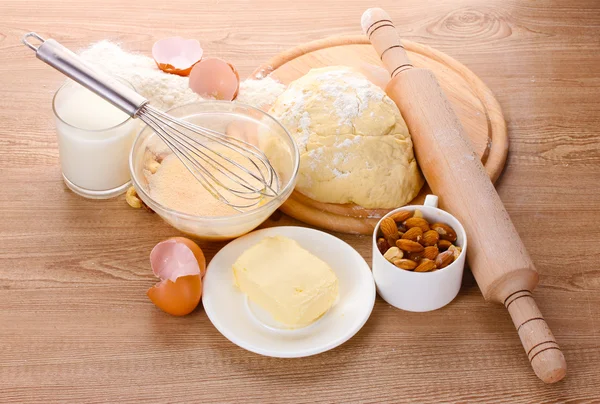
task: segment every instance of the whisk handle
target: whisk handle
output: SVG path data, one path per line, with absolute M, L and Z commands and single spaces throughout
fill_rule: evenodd
M 131 116 L 135 117 L 142 106 L 149 101 L 129 87 L 108 75 L 95 69 L 87 64 L 77 55 L 53 39 L 44 39 L 38 35 L 32 32 L 25 35 L 22 41 L 25 45 L 35 51 L 38 58 L 70 78 L 106 100 Z M 30 42 L 30 38 L 35 38 L 40 42 L 39 46 L 35 46 Z

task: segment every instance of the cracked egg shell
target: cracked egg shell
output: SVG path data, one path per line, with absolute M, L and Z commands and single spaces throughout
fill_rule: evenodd
M 198 94 L 204 97 L 230 101 L 234 100 L 237 95 L 239 87 L 239 75 L 236 69 L 230 64 L 219 58 L 206 58 L 199 62 L 192 68 L 189 79 L 189 87 Z
M 181 237 L 174 237 L 158 243 L 153 249 L 150 255 L 151 266 L 154 273 L 161 281 L 147 291 L 147 295 L 154 304 L 162 310 L 172 315 L 179 316 L 191 313 L 198 305 L 202 294 L 202 279 L 206 270 L 206 263 L 204 255 L 198 245 L 191 240 Z
M 163 311 L 174 316 L 183 316 L 192 312 L 199 304 L 202 293 L 202 281 L 198 275 L 189 275 L 180 277 L 174 282 L 167 279 L 158 283 L 147 291 L 147 295 L 154 304 Z
M 194 65 L 202 59 L 203 51 L 198 40 L 187 39 L 180 37 L 170 37 L 157 41 L 152 48 L 152 55 L 159 69 L 165 72 L 182 76 L 188 76 Z

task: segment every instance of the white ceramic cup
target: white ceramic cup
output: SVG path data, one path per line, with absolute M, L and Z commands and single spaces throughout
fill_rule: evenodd
M 438 197 L 434 195 L 427 195 L 423 206 L 413 205 L 401 207 L 390 212 L 385 216 L 381 220 L 399 211 L 413 211 L 417 209 L 423 213 L 423 217 L 431 223 L 440 222 L 451 226 L 457 234 L 456 245 L 462 248 L 460 256 L 452 263 L 444 268 L 430 272 L 414 272 L 401 269 L 386 260 L 377 248 L 377 237 L 381 221 L 376 226 L 373 236 L 373 257 L 372 268 L 378 294 L 388 303 L 400 309 L 416 312 L 422 312 L 436 310 L 450 303 L 457 295 L 461 285 L 467 247 L 467 240 L 465 230 L 459 221 L 449 213 L 438 208 Z

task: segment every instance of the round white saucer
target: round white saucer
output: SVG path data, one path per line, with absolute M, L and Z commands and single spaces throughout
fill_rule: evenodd
M 329 234 L 316 230 L 300 227 L 274 227 L 253 232 L 231 242 L 215 255 L 208 266 L 203 282 L 203 306 L 213 325 L 230 341 L 245 349 L 262 355 L 276 357 L 300 357 L 314 355 L 339 346 L 358 332 L 369 318 L 374 305 L 376 293 L 372 274 L 368 265 L 358 252 L 345 242 Z M 235 286 L 232 265 L 245 250 L 258 243 L 264 238 L 277 235 L 284 236 L 295 240 L 304 248 L 327 263 L 337 275 L 339 282 L 339 298 L 329 311 L 309 326 L 297 329 L 287 329 L 276 321 L 266 312 L 249 301 L 246 296 Z

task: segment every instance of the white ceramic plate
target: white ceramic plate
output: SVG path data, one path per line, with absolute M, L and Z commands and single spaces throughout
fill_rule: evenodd
M 208 266 L 203 288 L 203 306 L 210 320 L 219 331 L 232 342 L 245 349 L 262 355 L 276 357 L 302 357 L 317 354 L 339 346 L 358 332 L 369 318 L 374 305 L 376 293 L 372 274 L 368 265 L 358 252 L 345 242 L 327 233 L 302 227 L 274 227 L 253 232 L 231 242 L 215 255 Z M 313 324 L 303 328 L 291 330 L 285 328 L 272 319 L 270 315 L 249 301 L 246 296 L 235 286 L 232 266 L 239 256 L 247 249 L 266 237 L 280 235 L 296 240 L 301 246 L 329 264 L 339 279 L 339 298 L 332 308 Z

